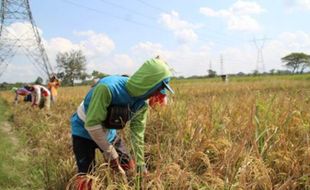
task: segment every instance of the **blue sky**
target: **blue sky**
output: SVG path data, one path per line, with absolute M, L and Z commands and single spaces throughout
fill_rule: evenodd
M 249 73 L 258 68 L 261 72 L 273 69 L 284 69 L 281 58 L 291 52 L 304 52 L 310 54 L 310 0 L 263 0 L 259 1 L 235 0 L 208 1 L 198 0 L 191 1 L 179 0 L 120 0 L 116 1 L 110 0 L 47 0 L 43 1 L 37 0 L 31 0 L 30 5 L 34 19 L 40 31 L 52 65 L 56 66 L 55 55 L 59 52 L 64 52 L 73 49 L 81 49 L 87 57 L 87 68 L 89 73 L 95 70 L 111 74 L 131 74 L 147 59 L 159 55 L 167 61 L 176 76 L 206 75 L 210 67 L 218 73 L 235 73 L 242 72 Z M 20 58 L 18 54 L 9 64 L 7 70 L 0 78 L 0 82 L 33 81 L 39 74 L 30 62 L 16 63 Z M 257 39 L 257 45 L 261 47 L 263 41 L 258 39 L 265 39 L 263 49 L 264 64 L 257 65 L 257 50 L 252 39 Z M 223 57 L 223 67 L 220 63 L 220 57 Z M 20 25 L 18 31 L 23 29 Z

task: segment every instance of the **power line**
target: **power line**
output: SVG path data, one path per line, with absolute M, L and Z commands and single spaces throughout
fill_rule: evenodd
M 163 31 L 163 29 L 158 27 L 149 25 L 139 22 L 132 20 L 127 19 L 123 17 L 113 14 L 110 12 L 105 11 L 94 8 L 77 3 L 70 0 L 61 0 L 64 2 L 80 8 L 83 8 L 97 13 L 106 15 L 115 19 L 116 19 L 127 22 L 132 23 L 141 27 L 143 27 L 149 29 L 151 28 L 159 31 Z M 216 42 L 215 44 L 222 47 L 226 47 L 232 45 L 230 44 L 238 42 L 236 41 L 235 41 L 230 38 L 223 40 L 225 38 L 219 38 L 214 36 L 222 36 L 220 37 L 226 36 L 214 31 L 213 33 L 209 33 L 206 35 L 211 36 L 212 36 L 212 39 L 208 39 L 201 37 L 198 38 L 204 40 L 202 41 L 211 42 Z M 103 2 L 111 5 L 128 11 L 131 13 L 145 17 L 149 19 L 155 19 L 154 17 L 150 17 L 146 15 L 138 13 L 137 11 L 133 11 L 132 9 L 125 8 L 125 7 L 115 3 L 108 2 L 105 0 L 99 0 Z M 139 0 L 139 1 L 144 3 L 145 4 L 149 5 L 151 4 Z
M 68 4 L 70 4 L 80 8 L 83 8 L 91 11 L 94 12 L 101 14 L 105 14 L 105 15 L 110 17 L 116 19 L 127 22 L 137 25 L 141 27 L 157 29 L 156 27 L 139 22 L 132 20 L 127 19 L 111 13 L 109 12 L 104 11 L 90 7 L 84 5 L 68 0 L 61 0 L 64 2 Z
M 214 43 L 217 47 L 223 47 L 221 48 L 230 47 L 239 42 L 241 41 L 236 40 L 232 40 L 235 38 L 224 38 L 227 36 L 216 31 L 212 30 L 213 29 L 212 27 L 207 29 L 208 33 L 203 37 L 199 36 L 199 39 L 206 42 L 210 42 Z M 110 12 L 105 11 L 94 8 L 80 4 L 74 2 L 70 0 L 62 0 L 66 3 L 95 12 L 102 14 L 104 14 L 115 19 L 116 19 L 127 22 L 144 27 L 149 29 L 151 27 L 161 31 L 163 31 L 163 29 L 162 29 L 139 22 L 132 20 L 125 19 L 125 18 L 118 15 L 113 14 Z M 102 2 L 110 5 L 127 11 L 133 14 L 145 17 L 146 18 L 151 20 L 155 19 L 154 17 L 150 17 L 133 10 L 125 7 L 119 4 L 114 3 L 106 1 L 107 0 L 99 0 Z M 136 0 L 141 3 L 146 4 L 145 5 L 161 11 L 165 11 L 163 9 L 153 6 L 150 4 L 146 2 L 141 0 Z M 210 39 L 206 38 L 206 36 L 210 36 Z
M 142 0 L 136 0 L 139 2 L 143 4 L 144 4 L 144 5 L 156 10 L 163 12 L 169 12 L 159 7 L 153 5 L 149 3 Z
M 104 0 L 99 0 L 102 2 L 118 8 L 125 10 L 131 13 L 136 15 L 141 16 L 144 18 L 151 20 L 156 20 L 156 18 L 154 17 L 149 16 L 136 11 L 123 6 L 115 3 L 113 2 L 114 3 Z

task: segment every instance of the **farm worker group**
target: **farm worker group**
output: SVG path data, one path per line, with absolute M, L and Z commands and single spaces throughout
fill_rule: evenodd
M 14 100 L 15 104 L 17 104 L 19 95 L 20 96 L 25 96 L 24 101 L 31 101 L 32 103 L 32 107 L 36 107 L 37 106 L 41 108 L 45 107 L 50 110 L 50 102 L 56 102 L 57 90 L 60 85 L 59 81 L 54 74 L 51 78 L 47 88 L 45 86 L 36 84 L 32 85 L 30 84 L 20 88 L 13 88 L 11 89 L 15 92 L 15 96 Z
M 146 61 L 131 77 L 121 76 L 109 76 L 101 79 L 91 88 L 78 108 L 71 118 L 73 149 L 79 174 L 89 173 L 93 169 L 95 162 L 95 149 L 100 149 L 106 160 L 110 163 L 110 167 L 118 172 L 124 174 L 135 169 L 141 174 L 146 174 L 147 170 L 145 166 L 144 155 L 144 135 L 148 110 L 148 105 L 147 100 L 156 96 L 154 102 L 164 103 L 164 94 L 168 91 L 174 93 L 169 84 L 171 77 L 171 73 L 166 63 L 158 58 L 154 58 Z M 130 119 L 130 134 L 131 144 L 133 148 L 134 157 L 131 156 L 125 146 L 123 139 L 117 135 L 117 130 L 122 129 Z

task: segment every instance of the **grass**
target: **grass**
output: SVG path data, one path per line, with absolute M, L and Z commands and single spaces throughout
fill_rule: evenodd
M 245 80 L 243 77 L 231 79 L 228 83 L 205 79 L 176 80 L 171 83 L 177 94 L 170 97 L 169 106 L 163 108 L 150 110 L 145 137 L 145 155 L 150 174 L 142 183 L 143 189 L 297 189 L 310 189 L 309 177 L 310 173 L 310 109 L 310 85 L 307 75 L 302 76 L 269 76 L 265 78 Z M 14 129 L 25 138 L 32 157 L 31 162 L 31 184 L 31 189 L 64 189 L 70 183 L 70 179 L 77 173 L 71 143 L 69 119 L 90 87 L 60 88 L 58 101 L 49 112 L 30 108 L 29 104 L 20 103 L 17 108 L 13 110 Z M 98 168 L 90 177 L 99 189 L 135 189 L 138 185 L 134 180 L 126 184 L 116 176 L 112 175 L 103 158 L 98 154 Z M 13 96 L 9 91 L 1 94 L 5 100 L 10 100 Z M 128 127 L 123 133 L 126 142 L 129 142 L 128 133 Z
M 29 181 L 28 182 L 27 172 L 25 172 L 29 166 L 27 162 L 27 158 L 24 154 L 24 149 L 19 143 L 13 133 L 9 132 L 9 127 L 7 121 L 8 105 L 2 100 L 0 100 L 0 127 L 2 128 L 0 131 L 0 162 L 0 185 L 1 189 L 24 189 L 24 188 L 28 189 L 28 185 Z

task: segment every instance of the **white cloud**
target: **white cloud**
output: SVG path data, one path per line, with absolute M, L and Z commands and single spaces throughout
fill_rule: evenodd
M 196 41 L 198 37 L 194 30 L 200 26 L 192 24 L 186 21 L 181 19 L 178 12 L 174 11 L 171 11 L 171 13 L 165 13 L 161 14 L 161 17 L 159 21 L 161 23 L 170 30 L 173 31 L 174 34 L 179 42 L 183 44 L 191 43 Z
M 279 34 L 277 38 L 273 40 L 266 43 L 266 47 L 264 49 L 264 54 L 266 70 L 268 71 L 273 68 L 280 69 L 284 69 L 283 65 L 285 65 L 281 62 L 281 58 L 292 52 L 303 52 L 309 54 L 310 54 L 310 34 L 300 31 L 296 32 L 286 32 Z
M 81 44 L 76 44 L 72 42 L 68 39 L 61 37 L 56 37 L 54 38 L 53 38 L 48 41 L 44 41 L 44 46 L 48 55 L 49 59 L 51 65 L 55 71 L 57 70 L 56 67 L 57 63 L 56 62 L 56 56 L 58 53 L 62 53 L 67 52 L 73 50 L 78 50 L 83 48 L 79 45 Z
M 17 52 L 15 53 L 20 53 L 31 50 L 28 48 L 31 48 L 36 41 L 35 41 L 33 29 L 31 24 L 27 23 L 15 22 L 8 26 L 4 26 L 1 35 L 2 40 L 6 39 L 5 40 L 7 46 L 4 48 L 7 48 L 11 46 L 15 46 L 14 47 L 13 49 Z M 39 34 L 41 34 L 42 33 L 40 29 L 38 29 Z M 20 40 L 15 40 L 18 39 Z
M 112 39 L 109 38 L 106 34 L 102 33 L 97 33 L 93 31 L 84 31 L 82 32 L 75 32 L 75 33 L 77 36 L 86 37 L 86 40 L 81 41 L 80 44 L 83 49 L 84 50 L 86 55 L 91 56 L 93 56 L 99 53 L 102 54 L 107 55 L 111 53 L 115 48 L 115 45 Z
M 233 4 L 230 8 L 216 11 L 208 7 L 204 7 L 200 8 L 200 13 L 210 17 L 218 17 L 222 18 L 227 22 L 228 28 L 229 30 L 246 31 L 260 31 L 261 27 L 258 22 L 254 19 L 253 15 L 257 15 L 262 13 L 265 10 L 258 4 L 259 3 L 240 0 L 239 0 Z
M 300 31 L 296 32 L 286 32 L 279 34 L 276 38 L 272 40 L 266 41 L 263 50 L 264 65 L 257 65 L 261 73 L 264 66 L 266 73 L 272 69 L 285 69 L 284 65 L 281 61 L 281 58 L 292 52 L 302 52 L 310 54 L 310 34 Z M 234 48 L 230 48 L 223 51 L 223 53 L 227 60 L 224 59 L 225 70 L 234 73 L 240 71 L 246 72 L 250 72 L 256 69 L 257 55 L 256 47 L 248 45 L 243 47 Z M 228 63 L 231 58 L 233 64 Z
M 67 52 L 67 51 L 80 49 L 80 48 L 79 44 L 75 44 L 69 40 L 65 38 L 59 37 L 55 37 L 57 38 L 52 38 L 51 40 L 46 42 L 47 43 L 47 47 L 46 48 L 52 52 L 57 52 L 55 53 L 62 52 Z
M 94 70 L 111 74 L 133 74 L 145 60 L 160 55 L 174 69 L 176 76 L 206 75 L 210 65 L 211 60 L 213 69 L 220 73 L 220 54 L 223 54 L 224 68 L 224 73 L 252 72 L 256 67 L 256 60 L 257 52 L 255 47 L 248 43 L 223 49 L 221 52 L 213 52 L 214 49 L 218 49 L 216 43 L 204 44 L 200 46 L 192 48 L 184 45 L 173 49 L 167 49 L 159 43 L 153 43 L 148 41 L 138 43 L 131 48 L 129 52 L 117 53 L 113 51 L 115 47 L 114 42 L 107 36 L 101 33 L 88 32 L 76 33 L 83 38 L 79 41 L 73 42 L 69 39 L 61 37 L 57 37 L 46 41 L 46 48 L 50 59 L 55 65 L 55 56 L 57 52 L 68 51 L 72 49 L 88 48 L 90 52 L 86 55 L 88 63 L 87 66 L 89 74 Z M 264 57 L 265 71 L 272 69 L 283 69 L 283 63 L 281 63 L 281 58 L 291 52 L 304 52 L 310 55 L 310 34 L 301 31 L 295 32 L 285 32 L 278 35 L 278 37 L 266 42 L 263 52 Z M 0 79 L 1 81 L 14 82 L 19 81 L 30 82 L 35 80 L 40 74 L 30 62 L 25 61 L 21 57 L 17 56 L 15 62 L 11 62 L 7 70 Z M 188 26 L 182 22 L 173 26 L 173 28 Z M 95 43 L 92 39 L 99 39 L 103 37 L 99 44 Z M 102 50 L 101 46 L 105 46 Z
M 161 44 L 148 42 L 142 42 L 131 48 L 133 56 L 138 63 L 142 64 L 144 61 L 157 55 L 161 55 L 159 56 L 168 63 L 174 72 L 175 75 L 183 75 L 188 76 L 192 74 L 202 75 L 206 73 L 208 66 L 210 58 L 210 47 L 206 46 L 203 46 L 196 51 L 193 50 L 187 46 L 180 46 L 174 50 L 169 50 L 165 49 Z
M 298 0 L 298 4 L 302 7 L 308 10 L 310 10 L 310 0 Z
M 89 74 L 90 73 L 94 70 L 109 74 L 133 74 L 133 73 L 138 66 L 132 59 L 129 55 L 125 54 L 113 54 L 111 55 L 103 58 L 99 56 L 98 54 L 96 59 L 89 60 L 89 63 L 87 64 L 88 70 Z
M 251 1 L 252 2 L 248 1 L 239 0 L 234 4 L 233 4 L 229 11 L 235 14 L 241 15 L 254 14 L 259 14 L 263 12 L 264 11 L 261 6 L 258 3 Z
M 36 42 L 35 35 L 33 31 L 32 25 L 28 23 L 15 22 L 10 25 L 4 25 L 1 35 L 1 40 L 6 42 L 1 45 L 1 59 L 5 59 L 5 62 L 8 64 L 5 71 L 1 77 L 0 80 L 9 82 L 14 81 L 25 81 L 27 82 L 34 81 L 36 77 L 40 76 L 42 73 L 40 65 L 40 59 L 37 59 L 38 51 L 33 51 L 38 49 L 38 47 L 34 45 Z M 42 34 L 42 30 L 38 29 L 39 34 Z M 34 61 L 29 62 L 31 58 Z M 26 52 L 28 56 L 25 55 Z
M 302 10 L 310 11 L 310 0 L 284 0 L 284 2 L 290 12 Z
M 46 42 L 46 48 L 48 52 L 50 58 L 55 66 L 55 64 L 56 54 L 60 52 L 65 52 L 73 50 L 82 50 L 82 51 L 87 58 L 88 59 L 92 59 L 93 57 L 97 57 L 98 55 L 102 56 L 106 56 L 110 54 L 114 49 L 115 45 L 112 39 L 109 38 L 106 34 L 102 33 L 96 33 L 92 31 L 84 31 L 80 32 L 74 32 L 74 34 L 80 37 L 82 37 L 82 40 L 76 43 L 74 43 L 68 39 L 60 37 L 56 37 Z
M 151 57 L 155 57 L 158 55 L 163 56 L 164 53 L 162 45 L 158 43 L 153 43 L 148 41 L 146 42 L 141 42 L 132 47 L 131 50 L 132 54 L 137 58 L 135 59 L 142 61 L 146 59 Z
M 62 52 L 79 49 L 83 51 L 88 61 L 92 61 L 93 58 L 97 58 L 93 60 L 105 59 L 105 56 L 109 56 L 115 47 L 113 40 L 109 38 L 106 34 L 102 33 L 98 33 L 91 31 L 84 32 L 76 32 L 75 34 L 82 38 L 79 42 L 75 43 L 68 39 L 61 37 L 56 37 L 49 40 L 42 39 L 45 48 L 52 66 L 56 71 L 56 65 L 56 61 L 55 61 L 57 53 Z M 44 73 L 38 71 L 38 67 L 28 60 L 28 58 L 24 51 L 17 51 L 13 59 L 14 60 L 9 60 L 8 66 L 6 71 L 0 79 L 2 81 L 14 82 L 17 81 L 25 81 L 29 82 L 34 81 L 36 77 L 40 76 L 44 77 Z M 13 39 L 17 37 L 21 39 L 18 45 L 20 45 L 23 47 L 27 47 L 25 52 L 34 52 L 38 55 L 38 52 L 33 51 L 35 41 L 30 41 L 27 39 L 34 39 L 33 33 L 31 29 L 31 25 L 23 23 L 15 23 L 10 26 L 6 28 L 1 35 L 9 39 Z M 112 61 L 112 63 L 116 63 L 119 59 L 125 60 L 123 56 L 118 56 L 118 59 Z M 24 73 L 22 72 L 20 68 L 24 68 Z M 11 32 L 8 33 L 4 32 L 7 30 Z M 21 75 L 25 77 L 15 77 Z M 37 30 L 41 31 L 40 29 Z
M 219 75 L 221 71 L 220 55 L 223 55 L 223 73 L 236 73 L 240 72 L 249 73 L 253 72 L 257 67 L 256 63 L 257 59 L 257 50 L 253 44 L 247 43 L 222 49 L 221 52 L 215 52 L 211 51 L 216 47 L 216 44 L 212 45 L 204 45 L 196 49 L 191 48 L 188 46 L 182 46 L 172 50 L 166 49 L 158 43 L 144 42 L 146 43 L 140 43 L 132 48 L 133 60 L 141 64 L 145 60 L 155 56 L 155 55 L 160 54 L 175 71 L 177 76 L 181 75 L 185 76 L 198 75 L 206 75 L 210 65 L 210 61 L 212 64 L 212 69 L 216 71 Z M 281 60 L 282 57 L 292 52 L 304 52 L 310 55 L 310 34 L 300 31 L 298 32 L 286 32 L 279 34 L 277 38 L 269 41 L 266 41 L 263 50 L 264 66 L 266 73 L 272 69 L 285 69 Z M 258 65 L 260 72 L 262 72 L 263 65 Z
M 0 81 L 13 82 L 22 82 L 27 83 L 35 81 L 35 79 L 43 74 L 40 70 L 35 67 L 33 63 L 31 63 L 27 60 L 25 60 L 25 57 L 16 55 L 17 56 L 12 59 L 11 62 L 9 62 L 8 66 L 3 74 L 0 78 Z

